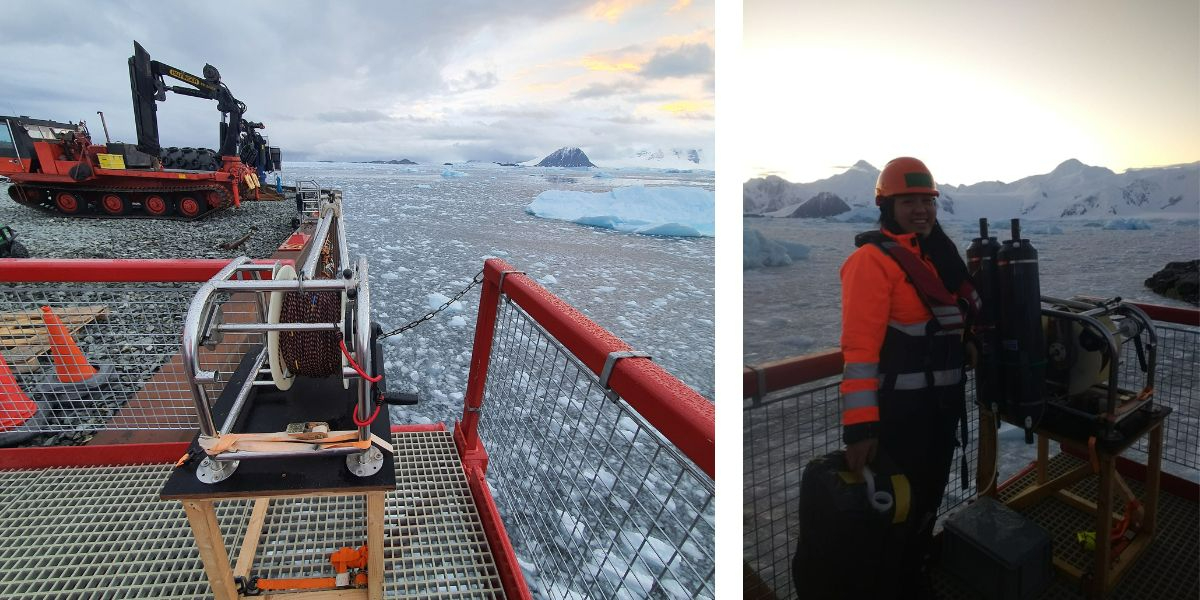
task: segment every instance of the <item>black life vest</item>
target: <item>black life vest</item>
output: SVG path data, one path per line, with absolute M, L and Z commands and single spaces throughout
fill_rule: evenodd
M 879 368 L 881 402 L 886 394 L 906 396 L 910 392 L 923 396 L 932 391 L 961 390 L 963 381 L 963 360 L 962 335 L 968 315 L 979 311 L 978 295 L 969 281 L 964 281 L 957 294 L 952 294 L 930 268 L 909 250 L 879 231 L 860 233 L 855 239 L 856 247 L 871 243 L 897 262 L 933 316 L 924 323 L 907 325 L 893 322 L 889 324 L 880 353 Z

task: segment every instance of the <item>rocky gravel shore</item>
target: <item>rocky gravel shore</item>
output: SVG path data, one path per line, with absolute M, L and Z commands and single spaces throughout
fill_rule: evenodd
M 138 218 L 119 219 L 63 217 L 17 203 L 9 198 L 6 185 L 0 185 L 0 225 L 9 225 L 33 258 L 233 258 L 244 255 L 254 258 L 268 258 L 293 230 L 291 222 L 296 206 L 292 201 L 244 201 L 239 208 L 221 211 L 196 221 L 178 221 Z M 220 247 L 237 241 L 248 233 L 252 235 L 239 248 L 229 249 Z

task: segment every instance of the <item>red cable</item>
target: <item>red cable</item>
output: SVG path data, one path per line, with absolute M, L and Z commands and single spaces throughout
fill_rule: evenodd
M 372 383 L 376 383 L 382 379 L 382 373 L 373 377 L 367 375 L 360 367 L 349 353 L 345 345 L 344 340 L 339 339 L 339 346 L 343 354 L 348 362 L 357 373 L 361 377 Z M 382 404 L 377 402 L 375 409 L 369 418 L 364 421 L 359 419 L 356 404 L 352 413 L 352 419 L 356 426 L 363 427 L 370 426 L 377 417 Z
M 372 383 L 377 383 L 382 377 L 382 373 L 373 377 L 369 376 L 365 373 L 351 356 L 347 349 L 343 340 L 339 339 L 339 345 L 342 352 L 350 365 L 357 373 L 361 377 Z
M 371 425 L 378 415 L 382 404 L 377 403 L 374 411 L 368 419 L 362 422 L 358 417 L 357 410 L 357 405 L 355 405 L 352 415 L 352 419 L 356 426 L 361 427 L 366 427 Z

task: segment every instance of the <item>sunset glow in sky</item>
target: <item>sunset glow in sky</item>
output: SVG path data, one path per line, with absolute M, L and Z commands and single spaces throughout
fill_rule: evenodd
M 283 147 L 288 160 L 358 160 L 407 158 L 424 163 L 471 160 L 515 162 L 538 159 L 563 146 L 579 146 L 596 162 L 632 157 L 639 150 L 699 149 L 710 167 L 714 150 L 714 80 L 715 20 L 712 0 L 531 0 L 509 5 L 482 0 L 329 3 L 319 0 L 209 1 L 150 11 L 137 2 L 76 3 L 65 0 L 45 0 L 6 6 L 6 35 L 0 38 L 0 54 L 38 59 L 10 61 L 5 68 L 0 114 L 20 114 L 60 121 L 87 119 L 94 134 L 101 132 L 96 111 L 104 111 L 113 139 L 131 141 L 134 136 L 127 63 L 135 39 L 157 60 L 197 74 L 207 62 L 217 67 L 235 95 L 248 105 L 247 119 L 265 122 L 273 144 Z M 172 95 L 157 107 L 163 144 L 179 146 L 215 146 L 219 116 L 213 103 Z M 47 22 L 59 30 L 90 32 L 76 37 L 45 36 Z
M 940 182 L 962 185 L 987 180 L 1011 181 L 1047 171 L 1069 158 L 1118 170 L 1200 161 L 1200 3 L 1190 0 L 1145 2 L 1104 0 L 1020 1 L 1000 3 L 942 1 L 913 3 L 747 0 L 743 3 L 742 96 L 742 180 L 772 173 L 800 183 L 825 178 L 862 159 L 878 167 L 900 154 L 922 157 Z

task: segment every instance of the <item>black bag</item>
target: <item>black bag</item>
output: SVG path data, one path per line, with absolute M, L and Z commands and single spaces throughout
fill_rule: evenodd
M 880 454 L 875 464 L 863 472 L 874 471 L 875 506 L 871 501 L 867 481 L 857 474 L 848 472 L 842 450 L 811 460 L 802 475 L 800 501 L 800 530 L 792 565 L 793 583 L 800 599 L 862 599 L 879 600 L 897 595 L 899 557 L 908 536 L 912 534 L 915 515 L 911 514 L 911 495 L 907 478 Z M 883 501 L 891 498 L 890 507 Z

